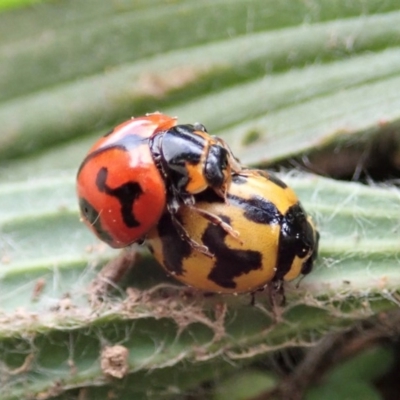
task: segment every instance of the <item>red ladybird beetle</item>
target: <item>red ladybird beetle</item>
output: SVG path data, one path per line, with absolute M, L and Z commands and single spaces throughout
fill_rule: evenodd
M 219 225 L 231 235 L 238 238 L 238 234 L 218 217 L 195 207 L 195 195 L 211 187 L 218 196 L 225 198 L 233 171 L 238 172 L 241 168 L 239 163 L 223 140 L 209 135 L 202 124 L 178 125 L 176 119 L 160 113 L 154 113 L 142 117 L 134 118 L 121 124 L 97 141 L 81 164 L 77 176 L 77 191 L 82 219 L 99 238 L 115 248 L 125 247 L 134 242 L 141 241 L 149 230 L 156 225 L 166 208 L 171 213 L 173 222 L 180 235 L 196 249 L 208 255 L 208 249 L 190 238 L 185 229 L 174 216 L 182 204 L 191 208 L 210 221 Z

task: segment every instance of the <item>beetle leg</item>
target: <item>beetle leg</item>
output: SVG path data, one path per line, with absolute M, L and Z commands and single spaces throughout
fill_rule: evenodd
M 179 234 L 182 239 L 189 243 L 191 247 L 195 250 L 200 252 L 208 257 L 212 258 L 215 256 L 209 251 L 208 247 L 200 244 L 191 238 L 186 230 L 179 220 L 173 216 L 172 217 L 172 221 Z
M 195 202 L 195 199 L 193 195 L 189 194 L 182 195 L 181 193 L 180 197 L 184 205 L 190 207 L 194 206 Z
M 286 304 L 286 297 L 284 287 L 284 283 L 282 280 L 271 281 L 267 288 L 273 312 L 278 320 L 282 313 L 282 309 Z
M 222 220 L 221 218 L 214 214 L 196 207 L 192 206 L 193 207 L 190 207 L 192 211 L 196 212 L 204 218 L 213 224 L 216 225 L 220 226 L 225 232 L 235 239 L 241 244 L 243 244 L 242 240 L 240 238 L 240 233 L 235 230 L 227 223 Z
M 269 306 L 271 307 L 272 315 L 276 322 L 281 322 L 282 320 L 283 307 L 286 305 L 286 298 L 284 289 L 284 285 L 282 280 L 278 280 L 276 281 L 272 281 L 268 283 L 266 287 L 268 298 Z
M 223 199 L 224 199 L 225 204 L 229 204 L 229 201 L 227 197 L 227 189 L 224 184 L 224 186 L 223 187 L 217 188 L 213 188 L 214 192 L 220 197 Z
M 209 251 L 208 247 L 200 244 L 191 238 L 187 231 L 180 221 L 177 219 L 175 210 L 174 205 L 169 202 L 167 208 L 170 213 L 172 221 L 178 233 L 183 240 L 190 244 L 192 248 L 208 257 L 212 258 L 215 256 Z
M 167 207 L 168 211 L 171 215 L 175 215 L 178 211 L 180 207 L 180 201 L 178 197 L 177 197 L 175 193 L 172 193 L 171 196 L 167 196 L 169 197 L 169 199 L 167 203 Z

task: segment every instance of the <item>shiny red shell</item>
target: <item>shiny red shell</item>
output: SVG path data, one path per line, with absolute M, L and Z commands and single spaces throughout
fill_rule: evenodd
M 141 239 L 149 230 L 157 224 L 166 206 L 166 190 L 164 180 L 154 162 L 148 143 L 148 138 L 160 131 L 166 130 L 176 125 L 176 119 L 156 112 L 139 118 L 134 118 L 119 125 L 114 130 L 97 141 L 89 151 L 81 165 L 77 177 L 77 191 L 82 219 L 86 224 L 99 238 L 115 248 L 121 248 Z

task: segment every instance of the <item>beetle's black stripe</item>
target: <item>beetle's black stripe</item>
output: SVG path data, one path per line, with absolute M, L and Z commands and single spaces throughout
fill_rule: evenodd
M 143 138 L 137 135 L 127 135 L 117 141 L 113 142 L 106 146 L 103 146 L 98 149 L 93 151 L 89 154 L 86 157 L 81 164 L 78 170 L 77 175 L 78 176 L 85 165 L 90 161 L 95 158 L 99 155 L 110 150 L 114 149 L 118 149 L 124 151 L 131 151 L 140 146 L 144 144 L 149 139 Z
M 268 179 L 272 182 L 279 187 L 283 189 L 286 189 L 288 186 L 280 179 L 275 175 L 271 173 L 268 173 Z
M 82 214 L 89 223 L 93 226 L 99 237 L 99 238 L 107 243 L 112 244 L 113 240 L 112 236 L 103 228 L 101 224 L 101 220 L 99 217 L 99 212 L 84 198 L 79 198 L 79 203 L 80 209 Z
M 260 196 L 254 196 L 248 199 L 233 195 L 228 195 L 229 202 L 243 209 L 244 211 L 244 216 L 249 220 L 256 223 L 263 224 L 279 224 L 282 220 L 282 215 L 273 203 Z
M 121 206 L 121 214 L 123 218 L 124 223 L 130 228 L 140 226 L 140 222 L 136 220 L 136 219 L 133 213 L 133 204 L 143 193 L 141 186 L 136 182 L 129 181 L 115 188 L 111 188 L 106 184 L 108 173 L 108 169 L 103 166 L 98 172 L 96 179 L 96 185 L 100 192 L 103 192 L 107 194 L 116 198 L 119 202 Z
M 316 260 L 318 256 L 318 251 L 319 241 L 320 235 L 318 231 L 314 230 L 314 228 L 310 225 L 312 224 L 308 224 L 308 229 L 314 232 L 315 237 L 312 243 L 313 254 L 312 252 L 312 254 L 303 265 L 301 271 L 302 274 L 304 275 L 308 274 L 312 271 L 313 265 Z
M 162 244 L 163 260 L 163 264 L 170 273 L 174 275 L 182 275 L 184 271 L 183 266 L 183 260 L 191 254 L 192 250 L 191 246 L 187 241 L 182 239 L 177 231 L 175 226 L 172 221 L 170 213 L 164 213 L 158 224 L 158 234 Z
M 239 277 L 245 273 L 262 268 L 262 257 L 259 252 L 250 250 L 240 250 L 229 248 L 225 243 L 227 232 L 220 227 L 211 223 L 210 222 L 202 236 L 202 243 L 209 248 L 210 252 L 215 255 L 215 264 L 207 277 L 221 287 L 234 289 L 236 285 L 234 278 Z M 230 219 L 222 215 L 218 216 L 227 223 L 230 224 Z
M 307 219 L 305 212 L 299 203 L 297 203 L 289 208 L 282 220 L 279 241 L 277 271 L 274 277 L 274 280 L 282 280 L 285 275 L 290 271 L 295 257 L 304 258 L 314 247 L 314 231 Z M 303 268 L 307 271 L 307 266 Z
M 273 173 L 261 170 L 251 170 L 252 174 L 253 174 L 258 177 L 263 178 L 270 181 L 279 187 L 283 189 L 287 189 L 287 185 L 280 179 L 275 175 Z M 236 184 L 244 184 L 248 182 L 248 178 L 252 176 L 253 175 L 246 175 L 246 171 L 245 169 L 243 174 L 238 173 L 232 176 L 232 181 Z

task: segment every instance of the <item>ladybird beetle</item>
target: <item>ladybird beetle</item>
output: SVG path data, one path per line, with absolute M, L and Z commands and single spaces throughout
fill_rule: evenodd
M 146 242 L 151 252 L 168 273 L 187 285 L 209 292 L 226 293 L 240 293 L 253 292 L 266 286 L 272 281 L 274 288 L 283 289 L 282 282 L 310 272 L 317 255 L 319 235 L 312 222 L 305 212 L 292 189 L 274 175 L 260 170 L 244 170 L 239 174 L 234 174 L 227 195 L 228 202 L 223 202 L 210 191 L 204 192 L 196 202 L 197 207 L 218 216 L 221 220 L 230 225 L 241 234 L 242 243 L 233 239 L 219 226 L 197 216 L 186 207 L 182 207 L 176 215 L 189 234 L 200 243 L 208 247 L 213 256 L 209 259 L 189 246 L 177 233 L 168 213 L 163 214 L 158 224 L 147 236 Z
M 125 121 L 96 142 L 80 166 L 77 176 L 77 191 L 82 219 L 99 238 L 115 248 L 120 248 L 141 240 L 152 227 L 156 225 L 166 207 L 170 213 L 175 214 L 183 203 L 196 211 L 194 195 L 211 187 L 217 195 L 224 198 L 230 182 L 232 171 L 240 171 L 240 165 L 224 141 L 209 135 L 202 124 L 186 125 L 177 125 L 176 119 L 160 113 L 155 113 Z M 172 219 L 181 236 L 198 250 L 210 255 L 207 248 L 196 243 L 174 217 Z M 198 210 L 203 217 L 220 225 L 231 235 L 237 238 L 238 234 L 228 225 L 223 223 L 219 218 Z

